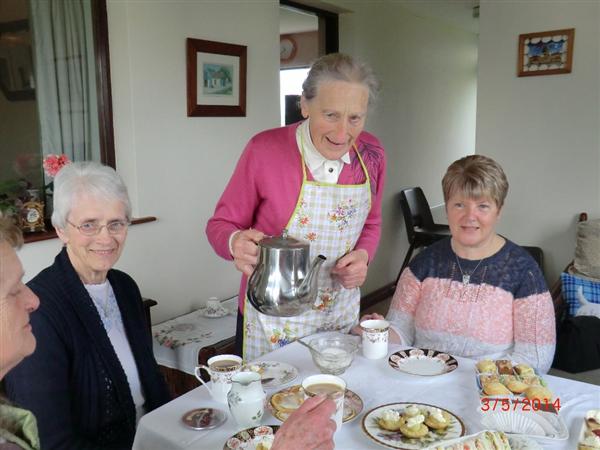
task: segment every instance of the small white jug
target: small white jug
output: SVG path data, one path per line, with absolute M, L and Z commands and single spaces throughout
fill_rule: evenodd
M 262 388 L 261 378 L 260 374 L 253 372 L 239 372 L 232 377 L 232 384 L 231 389 L 227 395 L 229 407 L 232 415 L 241 428 L 254 427 L 260 425 L 264 412 L 266 395 Z

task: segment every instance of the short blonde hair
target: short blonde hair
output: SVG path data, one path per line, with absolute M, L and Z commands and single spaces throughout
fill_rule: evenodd
M 470 198 L 476 199 L 483 197 L 487 197 L 491 198 L 499 209 L 502 208 L 509 189 L 509 184 L 506 176 L 501 166 L 491 158 L 483 155 L 469 155 L 454 162 L 448 167 L 447 171 L 442 180 L 442 186 L 445 202 L 447 203 L 450 197 L 457 193 L 461 193 Z
M 0 243 L 4 241 L 8 242 L 10 246 L 16 249 L 20 248 L 23 244 L 23 238 L 21 230 L 17 226 L 14 219 L 11 216 L 3 217 L 0 211 Z

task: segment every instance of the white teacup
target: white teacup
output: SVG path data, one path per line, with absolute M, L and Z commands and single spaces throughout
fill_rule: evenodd
M 202 384 L 206 386 L 214 400 L 223 403 L 227 404 L 227 395 L 231 388 L 233 375 L 241 371 L 242 363 L 242 358 L 236 355 L 228 354 L 214 356 L 208 359 L 208 366 L 202 365 L 195 368 L 195 376 Z M 200 377 L 200 369 L 204 369 L 209 373 L 211 380 L 211 387 Z
M 319 374 L 310 376 L 304 379 L 302 383 L 302 387 L 306 398 L 312 397 L 322 393 L 326 394 L 328 398 L 334 400 L 336 407 L 335 411 L 331 418 L 336 422 L 336 431 L 340 429 L 343 423 L 344 405 L 344 397 L 346 389 L 346 382 L 338 376 L 326 374 Z
M 362 330 L 362 341 L 363 355 L 369 359 L 378 359 L 387 356 L 388 351 L 389 323 L 388 321 L 381 319 L 370 319 L 359 323 Z

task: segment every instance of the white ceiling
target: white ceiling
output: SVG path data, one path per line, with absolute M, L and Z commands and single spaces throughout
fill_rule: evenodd
M 473 11 L 475 7 L 479 5 L 479 0 L 393 0 L 401 2 L 402 6 L 409 10 L 417 16 L 435 19 L 452 26 L 477 34 L 479 30 L 479 22 L 477 18 L 473 17 Z M 296 33 L 303 32 L 318 30 L 318 20 L 315 15 L 297 10 L 289 7 L 282 6 L 280 9 L 280 34 Z

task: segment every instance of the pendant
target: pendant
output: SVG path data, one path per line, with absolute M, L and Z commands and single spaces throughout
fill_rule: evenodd
M 468 274 L 463 274 L 462 277 L 462 282 L 464 286 L 467 286 L 469 284 L 470 280 L 470 275 Z

